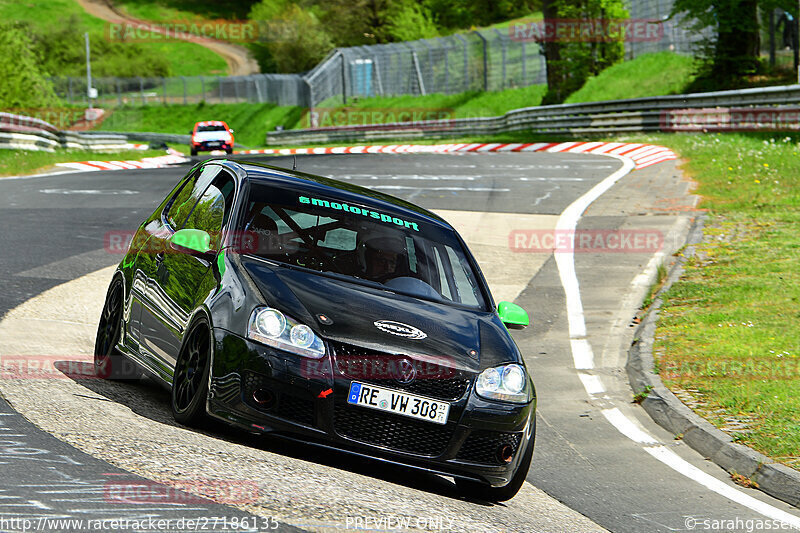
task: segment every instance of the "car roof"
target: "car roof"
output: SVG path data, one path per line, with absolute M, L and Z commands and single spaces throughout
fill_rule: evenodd
M 196 121 L 195 126 L 216 126 L 218 125 L 227 126 L 225 122 L 223 121 L 200 121 L 202 122 L 197 122 Z
M 325 177 L 254 162 L 234 161 L 227 162 L 240 167 L 246 174 L 248 179 L 256 183 L 282 184 L 306 191 L 310 194 L 318 194 L 328 196 L 337 196 L 344 201 L 356 201 L 389 212 L 393 212 L 399 216 L 410 216 L 422 219 L 427 222 L 453 231 L 452 226 L 439 216 L 421 207 L 402 199 L 353 184 Z

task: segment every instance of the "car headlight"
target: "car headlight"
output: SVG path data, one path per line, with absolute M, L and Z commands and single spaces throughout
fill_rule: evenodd
M 507 401 L 517 403 L 525 403 L 529 401 L 528 379 L 526 371 L 520 364 L 508 364 L 497 367 L 487 368 L 478 377 L 476 385 L 476 391 L 478 395 L 487 399 Z
M 287 317 L 279 310 L 266 307 L 259 307 L 252 312 L 248 324 L 248 338 L 273 347 L 307 357 L 318 359 L 323 357 L 325 353 L 325 348 L 321 339 L 306 325 L 297 322 Z

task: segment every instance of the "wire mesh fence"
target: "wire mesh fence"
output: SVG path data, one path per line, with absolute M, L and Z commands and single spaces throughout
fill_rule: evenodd
M 305 76 L 310 90 L 310 106 L 345 103 L 351 98 L 376 96 L 419 95 L 434 93 L 452 94 L 472 90 L 492 91 L 545 83 L 546 79 L 545 63 L 538 44 L 512 38 L 507 31 L 492 29 L 431 39 L 397 43 L 337 49 Z
M 308 101 L 308 87 L 302 76 L 291 74 L 259 74 L 247 76 L 215 77 L 207 76 L 156 78 L 93 78 L 92 83 L 98 94 L 93 100 L 93 105 L 100 107 L 133 106 L 169 104 L 216 103 L 262 103 L 269 102 L 284 106 L 306 106 Z M 87 80 L 83 78 L 69 77 L 52 78 L 57 95 L 69 105 L 88 104 Z

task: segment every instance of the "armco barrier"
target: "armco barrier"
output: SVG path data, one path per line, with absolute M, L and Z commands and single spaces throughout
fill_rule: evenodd
M 37 151 L 55 151 L 58 147 L 62 148 L 95 151 L 109 151 L 132 148 L 128 140 L 131 135 L 114 133 L 92 133 L 65 131 L 61 131 L 51 124 L 36 118 L 13 114 L 0 112 L 0 149 L 30 150 Z M 186 137 L 188 143 L 188 136 L 170 136 L 174 137 Z
M 285 144 L 303 144 L 393 139 L 448 138 L 481 135 L 488 135 L 517 131 L 528 131 L 539 134 L 570 134 L 643 132 L 662 131 L 666 113 L 676 110 L 688 109 L 741 108 L 786 106 L 800 103 L 800 85 L 793 85 L 740 90 L 653 97 L 575 104 L 564 104 L 516 109 L 498 117 L 469 118 L 438 121 L 351 126 L 267 132 L 266 145 Z

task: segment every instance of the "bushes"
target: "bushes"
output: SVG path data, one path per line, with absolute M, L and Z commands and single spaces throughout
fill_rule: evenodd
M 110 41 L 103 34 L 96 32 L 90 32 L 90 47 L 92 59 L 92 71 L 95 76 L 142 77 L 171 76 L 169 60 L 155 51 L 134 43 Z M 81 76 L 85 74 L 85 55 L 84 34 L 86 30 L 79 17 L 73 15 L 62 25 L 47 30 L 27 28 L 42 59 L 41 65 L 45 71 L 53 75 L 68 76 Z
M 58 104 L 58 99 L 55 94 L 52 85 L 40 68 L 40 56 L 34 48 L 30 39 L 22 28 L 8 24 L 0 26 L 0 56 L 14 60 L 0 61 L 0 108 L 5 109 L 45 108 L 54 106 Z

